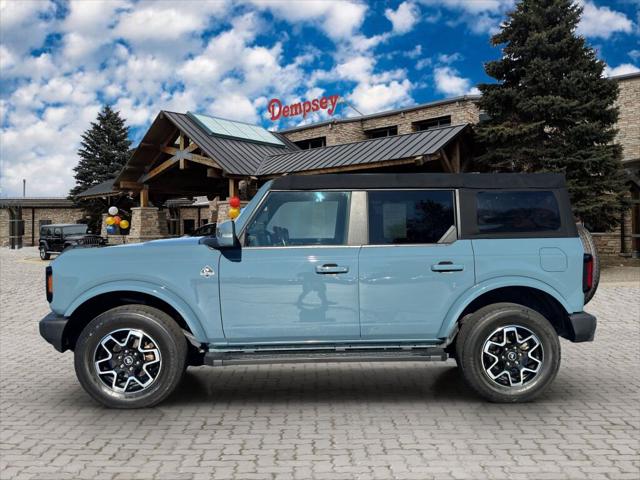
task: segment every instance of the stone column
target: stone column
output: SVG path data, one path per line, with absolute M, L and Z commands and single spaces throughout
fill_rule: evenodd
M 4 247 L 9 245 L 10 225 L 10 217 L 8 208 L 0 208 L 0 246 Z
M 131 223 L 130 232 L 128 236 L 127 243 L 133 243 L 142 242 L 167 237 L 168 231 L 166 217 L 166 212 L 155 207 L 135 207 L 131 209 Z

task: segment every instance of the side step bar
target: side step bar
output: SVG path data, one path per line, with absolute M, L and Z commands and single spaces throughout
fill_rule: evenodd
M 245 353 L 240 351 L 232 352 L 222 352 L 208 351 L 204 357 L 204 364 L 211 366 L 245 365 L 260 364 L 314 363 L 351 362 L 387 362 L 410 361 L 414 362 L 429 361 L 447 361 L 448 355 L 443 348 L 433 347 L 416 349 L 392 351 L 384 350 L 323 351 L 309 350 L 293 351 L 289 350 L 262 352 L 251 351 Z

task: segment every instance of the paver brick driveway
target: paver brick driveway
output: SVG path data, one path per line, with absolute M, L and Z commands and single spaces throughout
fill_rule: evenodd
M 587 310 L 597 315 L 599 322 L 595 343 L 575 344 L 562 340 L 563 360 L 559 375 L 550 389 L 535 403 L 515 405 L 488 404 L 476 398 L 463 384 L 453 363 L 343 364 L 209 368 L 190 368 L 178 392 L 156 408 L 132 412 L 103 409 L 87 397 L 74 377 L 72 353 L 58 354 L 38 336 L 37 321 L 49 311 L 44 296 L 44 269 L 34 249 L 15 251 L 1 249 L 0 388 L 0 479 L 244 479 L 483 479 L 639 479 L 640 269 L 628 269 L 603 284 Z

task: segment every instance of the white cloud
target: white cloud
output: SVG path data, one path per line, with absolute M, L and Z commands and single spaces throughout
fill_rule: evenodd
M 613 10 L 608 7 L 599 7 L 590 2 L 585 2 L 579 1 L 583 6 L 583 14 L 578 29 L 578 33 L 587 37 L 608 39 L 614 34 L 619 32 L 626 33 L 631 33 L 633 30 L 633 23 L 624 13 Z
M 454 63 L 463 59 L 463 57 L 460 53 L 456 52 L 455 52 L 451 54 L 439 54 L 437 58 L 440 63 L 446 64 L 450 64 Z
M 484 12 L 493 13 L 501 13 L 508 9 L 512 8 L 515 4 L 515 0 L 420 0 L 420 2 L 426 5 L 444 7 L 450 9 L 456 9 L 465 11 L 469 13 L 476 14 Z
M 412 30 L 414 26 L 419 20 L 420 12 L 419 8 L 412 2 L 405 1 L 398 6 L 397 11 L 390 8 L 385 10 L 385 17 L 392 23 L 393 33 L 398 34 L 403 34 Z
M 57 8 L 53 0 L 31 1 L 16 1 L 0 0 L 0 41 L 8 48 L 19 55 L 27 52 L 32 49 L 40 46 L 54 25 L 49 21 Z
M 604 76 L 611 77 L 623 75 L 640 72 L 640 68 L 632 64 L 626 63 L 612 68 L 607 65 L 604 70 Z
M 409 92 L 412 88 L 412 83 L 407 79 L 400 81 L 394 80 L 388 83 L 380 83 L 376 84 L 362 83 L 358 84 L 349 98 L 349 99 L 359 111 L 365 114 L 387 110 L 392 108 L 409 104 L 413 102 Z
M 454 27 L 460 24 L 465 24 L 472 33 L 479 34 L 493 34 L 497 32 L 506 12 L 514 8 L 516 0 L 418 0 L 423 4 L 433 9 L 444 9 L 457 13 L 457 17 L 450 19 L 446 22 L 449 26 Z M 439 10 L 430 17 L 437 20 L 441 19 Z
M 477 88 L 472 87 L 470 79 L 462 77 L 456 69 L 448 66 L 439 66 L 434 69 L 434 75 L 435 87 L 437 91 L 448 96 L 459 96 L 469 94 L 477 94 L 478 92 Z
M 345 0 L 305 0 L 302 4 L 293 5 L 290 0 L 252 0 L 253 4 L 261 9 L 268 10 L 275 16 L 294 24 L 300 22 L 319 25 L 328 37 L 334 40 L 341 40 L 348 39 L 362 24 L 368 7 L 359 1 Z

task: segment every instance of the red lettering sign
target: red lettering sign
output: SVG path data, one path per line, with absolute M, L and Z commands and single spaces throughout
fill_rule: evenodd
M 309 101 L 305 101 L 283 106 L 281 101 L 276 98 L 270 100 L 267 108 L 273 122 L 282 117 L 289 117 L 301 115 L 305 118 L 309 113 L 321 110 L 327 110 L 328 115 L 333 115 L 336 109 L 340 95 L 332 95 L 327 97 L 323 97 Z

